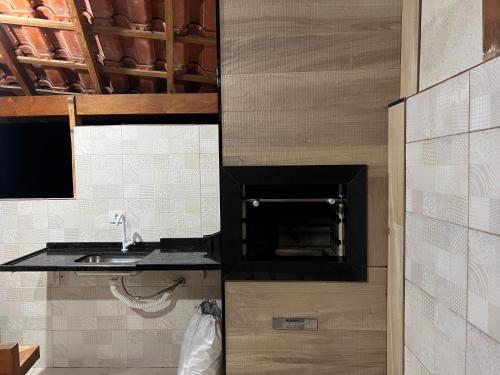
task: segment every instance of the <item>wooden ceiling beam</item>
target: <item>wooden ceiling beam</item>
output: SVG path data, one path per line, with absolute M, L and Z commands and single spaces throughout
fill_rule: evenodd
M 25 17 L 13 16 L 12 15 L 0 14 L 0 24 L 12 25 L 37 27 L 49 29 L 68 30 L 74 30 L 73 24 L 69 22 L 60 21 L 56 21 L 45 19 Z
M 44 66 L 57 67 L 75 70 L 88 70 L 87 64 L 82 63 L 78 63 L 64 60 L 46 59 L 37 58 L 25 56 L 17 56 L 17 59 L 20 63 L 25 64 L 37 65 Z
M 83 15 L 79 6 L 80 2 L 77 0 L 66 0 L 69 11 L 79 44 L 86 62 L 91 80 L 92 80 L 97 94 L 103 94 L 105 91 L 105 85 L 99 70 L 97 60 L 92 48 L 94 42 L 90 34 L 90 28 Z
M 165 32 L 157 31 L 137 30 L 120 27 L 94 26 L 93 25 L 92 30 L 95 34 L 114 35 L 123 37 L 138 38 L 153 40 L 167 40 L 167 35 Z M 194 44 L 210 46 L 216 46 L 216 41 L 215 37 L 208 37 L 196 35 L 191 35 L 174 35 L 174 41 L 189 44 Z
M 156 31 L 136 30 L 120 27 L 94 26 L 93 25 L 92 30 L 95 34 L 113 35 L 117 36 L 135 38 L 139 38 L 153 40 L 166 40 L 166 33 L 164 32 Z
M 28 96 L 36 95 L 36 91 L 33 83 L 31 79 L 26 71 L 22 65 L 18 60 L 10 41 L 5 31 L 0 24 L 0 54 L 3 58 L 4 64 L 6 64 L 11 72 L 14 76 L 18 84 L 22 89 L 25 95 Z
M 174 73 L 174 21 L 173 0 L 165 0 L 165 18 L 166 40 L 166 60 L 167 82 L 167 92 L 172 94 L 175 90 Z
M 133 68 L 109 66 L 105 66 L 100 69 L 104 72 L 108 74 L 115 74 L 126 75 L 146 77 L 156 78 L 160 78 L 167 79 L 167 72 L 163 71 L 153 70 L 146 70 Z
M 79 95 L 76 101 L 76 111 L 79 116 L 106 115 L 158 115 L 181 114 L 218 114 L 218 102 L 217 93 L 206 93 L 186 94 L 180 93 L 178 94 L 125 94 L 103 95 Z M 38 96 L 26 97 L 22 96 L 0 97 L 0 117 L 59 116 L 68 116 L 68 105 L 67 96 L 59 95 L 57 96 Z
M 37 94 L 42 95 L 73 95 L 71 96 L 79 95 L 83 95 L 82 93 L 78 93 L 63 91 L 52 90 L 46 89 L 40 89 L 36 88 L 35 90 Z M 0 91 L 15 93 L 23 93 L 23 91 L 21 87 L 17 86 L 4 85 L 0 85 Z

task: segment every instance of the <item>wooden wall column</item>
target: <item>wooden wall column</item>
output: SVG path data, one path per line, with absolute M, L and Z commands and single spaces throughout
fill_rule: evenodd
M 388 273 L 387 277 L 388 285 L 387 322 L 387 375 L 402 375 L 404 362 L 404 238 L 405 216 L 405 103 L 404 101 L 389 108 L 388 158 L 389 196 L 389 232 L 388 255 Z

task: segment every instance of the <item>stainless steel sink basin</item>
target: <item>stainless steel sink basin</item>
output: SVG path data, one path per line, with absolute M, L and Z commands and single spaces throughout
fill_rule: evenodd
M 123 254 L 92 254 L 84 256 L 76 260 L 75 262 L 93 264 L 101 264 L 124 265 L 133 264 L 137 263 L 144 258 L 145 254 L 129 254 L 125 253 Z

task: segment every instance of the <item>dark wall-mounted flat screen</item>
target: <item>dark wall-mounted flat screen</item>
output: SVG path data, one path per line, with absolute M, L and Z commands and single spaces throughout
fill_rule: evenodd
M 0 199 L 15 198 L 73 198 L 72 161 L 72 156 L 70 130 L 67 119 L 52 119 L 48 118 L 41 120 L 26 119 L 11 121 L 4 119 L 0 120 Z

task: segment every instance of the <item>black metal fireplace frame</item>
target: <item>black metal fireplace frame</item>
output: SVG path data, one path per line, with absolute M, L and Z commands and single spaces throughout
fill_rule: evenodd
M 222 241 L 222 275 L 225 280 L 293 280 L 316 281 L 367 281 L 367 167 L 363 165 L 320 166 L 257 166 L 223 167 L 221 171 L 221 219 Z M 242 234 L 242 225 L 241 209 L 242 189 L 243 185 L 276 185 L 298 185 L 346 184 L 349 198 L 346 220 L 350 223 L 346 227 L 349 251 L 343 261 L 334 260 L 290 261 L 243 261 L 241 252 Z

